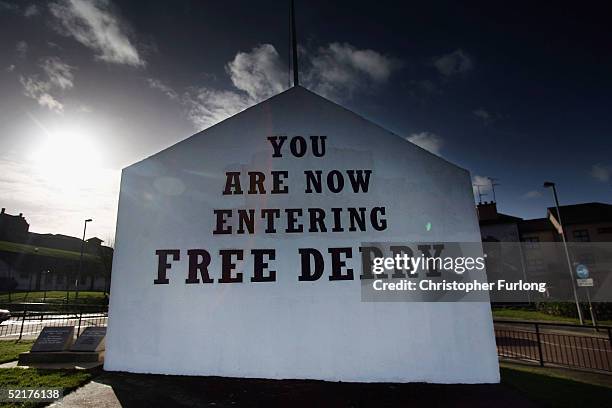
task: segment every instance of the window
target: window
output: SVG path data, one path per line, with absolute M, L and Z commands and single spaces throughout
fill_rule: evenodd
M 573 235 L 574 241 L 579 242 L 589 242 L 590 240 L 588 230 L 584 229 L 585 230 L 577 230 L 573 231 Z
M 598 228 L 597 232 L 600 234 L 607 234 L 612 233 L 612 227 L 601 227 L 603 228 Z

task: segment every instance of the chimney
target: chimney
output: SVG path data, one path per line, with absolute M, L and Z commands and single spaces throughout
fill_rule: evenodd
M 23 218 L 23 213 L 19 213 L 19 217 L 22 218 Z
M 498 218 L 498 214 L 495 201 L 485 202 L 478 204 L 477 208 L 479 221 L 491 220 L 495 220 Z
M 4 214 L 6 209 L 4 208 L 1 209 L 1 214 Z

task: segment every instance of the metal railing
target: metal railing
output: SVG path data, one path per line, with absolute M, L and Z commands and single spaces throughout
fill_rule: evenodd
M 0 340 L 20 340 L 24 338 L 35 339 L 40 333 L 44 327 L 71 326 L 76 326 L 77 337 L 85 327 L 94 326 L 98 326 L 102 327 L 107 325 L 108 313 L 106 307 L 81 307 L 84 305 L 79 305 L 71 309 L 50 311 L 33 310 L 29 310 L 25 304 L 21 311 L 12 311 L 10 319 L 3 321 L 0 325 Z
M 612 327 L 606 326 L 600 326 L 596 328 L 592 326 L 557 323 L 551 323 L 505 320 L 495 320 L 495 333 L 498 353 L 498 357 L 534 362 L 541 366 L 550 365 L 563 366 L 575 368 L 612 372 Z
M 595 327 L 582 325 L 506 320 L 494 320 L 498 357 L 526 361 L 536 363 L 542 366 L 549 365 L 612 372 L 612 327 L 606 326 Z M 83 328 L 91 326 L 103 327 L 107 325 L 108 312 L 105 307 L 89 308 L 78 305 L 76 309 L 61 311 L 31 311 L 25 307 L 20 311 L 13 311 L 10 319 L 0 324 L 0 340 L 20 340 L 24 338 L 35 339 L 45 326 L 75 326 L 78 336 Z

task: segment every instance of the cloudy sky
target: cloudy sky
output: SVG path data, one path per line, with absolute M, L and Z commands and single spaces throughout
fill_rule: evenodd
M 462 7 L 458 2 L 424 2 L 401 9 L 393 2 L 334 2 L 297 0 L 301 80 L 306 87 L 345 106 L 445 158 L 470 170 L 488 200 L 492 198 L 488 177 L 497 178 L 496 197 L 501 211 L 523 217 L 542 217 L 552 200 L 541 187 L 543 180 L 557 181 L 562 204 L 593 201 L 612 202 L 612 31 L 608 22 L 609 11 L 591 5 L 578 8 L 560 4 L 538 8 L 531 2 L 485 2 Z M 80 235 L 83 218 L 94 217 L 88 233 L 109 240 L 114 234 L 120 168 L 146 157 L 288 87 L 288 1 L 187 1 L 86 0 L 20 1 L 0 0 L 0 205 L 12 213 L 24 212 L 32 231 Z

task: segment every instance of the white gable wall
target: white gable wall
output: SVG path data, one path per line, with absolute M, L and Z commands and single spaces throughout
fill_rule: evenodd
M 275 378 L 303 378 L 350 381 L 420 381 L 450 383 L 498 382 L 499 374 L 489 303 L 365 303 L 360 301 L 360 259 L 357 250 L 361 242 L 480 241 L 469 173 L 425 151 L 342 108 L 301 88 L 293 88 L 124 170 L 122 177 L 113 271 L 105 369 L 149 373 Z M 213 236 L 215 221 L 213 209 L 371 207 L 386 206 L 387 230 L 367 232 L 235 235 Z M 204 248 L 212 254 L 211 275 L 217 281 L 220 267 L 219 249 L 245 249 L 245 261 L 237 267 L 246 274 L 244 284 L 185 284 L 188 264 L 187 249 Z M 353 257 L 346 265 L 355 270 L 355 281 L 328 281 L 328 272 L 316 282 L 298 282 L 300 270 L 298 248 L 314 247 L 325 254 L 326 269 L 329 265 L 328 247 L 353 247 Z M 304 194 L 303 170 L 323 170 L 372 169 L 369 193 L 357 195 L 347 188 L 339 194 Z M 226 171 L 265 171 L 289 170 L 289 194 L 222 196 Z M 290 156 L 285 145 L 286 157 L 273 159 L 267 136 L 327 135 L 327 155 L 323 158 Z M 251 283 L 252 258 L 246 255 L 253 248 L 276 248 L 276 260 L 269 263 L 278 276 L 275 283 Z M 181 259 L 168 271 L 169 285 L 153 285 L 157 272 L 157 249 L 181 249 Z M 431 231 L 424 229 L 427 222 L 431 222 Z

